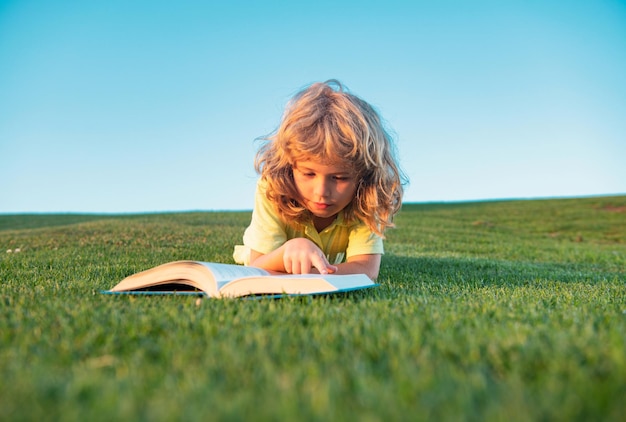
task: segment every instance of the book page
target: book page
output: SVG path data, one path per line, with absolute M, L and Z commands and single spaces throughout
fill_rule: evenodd
M 231 280 L 242 277 L 261 276 L 269 275 L 268 272 L 260 268 L 237 265 L 219 263 L 205 262 L 198 262 L 208 268 L 213 274 L 218 285 Z
M 255 277 L 247 277 L 239 278 L 230 282 L 225 282 L 223 286 L 220 286 L 220 294 L 225 297 L 229 296 L 233 297 L 258 294 L 306 294 L 327 293 L 360 289 L 375 286 L 376 284 L 364 274 L 340 275 L 296 274 L 282 274 L 282 275 Z
M 294 282 L 300 280 L 313 280 L 317 279 L 322 280 L 333 287 L 329 290 L 343 291 L 347 291 L 369 287 L 377 285 L 364 274 L 349 274 L 341 275 L 329 274 L 325 275 L 317 274 L 286 274 L 286 275 L 277 276 Z
M 330 274 L 331 275 L 320 275 L 319 277 L 330 283 L 334 286 L 340 291 L 346 291 L 354 289 L 366 287 L 376 285 L 373 281 L 363 274 L 334 275 Z

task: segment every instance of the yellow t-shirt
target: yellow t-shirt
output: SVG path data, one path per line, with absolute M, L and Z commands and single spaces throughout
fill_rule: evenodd
M 306 238 L 314 242 L 324 253 L 332 265 L 344 262 L 351 256 L 366 254 L 384 254 L 383 239 L 371 231 L 367 225 L 360 221 L 348 223 L 344 221 L 343 213 L 340 213 L 332 224 L 320 232 L 315 229 L 312 222 L 295 228 L 283 222 L 275 212 L 273 207 L 266 197 L 264 183 L 258 182 L 255 196 L 255 204 L 250 225 L 245 231 L 243 238 L 244 245 L 236 245 L 233 257 L 237 263 L 248 265 L 251 249 L 263 254 L 269 253 L 278 248 L 288 240 L 295 238 Z

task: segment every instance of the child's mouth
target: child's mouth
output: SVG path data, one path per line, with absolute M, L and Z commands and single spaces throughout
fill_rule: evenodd
M 330 204 L 324 203 L 314 202 L 313 205 L 316 209 L 321 210 L 325 210 L 331 206 Z

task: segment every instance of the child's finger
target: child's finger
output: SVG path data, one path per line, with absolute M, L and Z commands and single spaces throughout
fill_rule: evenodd
M 314 254 L 311 264 L 317 269 L 320 274 L 328 274 L 336 271 L 336 267 L 332 266 L 323 255 L 319 254 Z

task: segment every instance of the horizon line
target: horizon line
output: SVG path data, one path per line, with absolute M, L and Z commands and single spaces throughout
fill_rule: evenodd
M 92 215 L 113 216 L 159 214 L 190 213 L 231 212 L 251 212 L 253 208 L 208 208 L 206 209 L 156 210 L 148 211 L 0 211 L 0 216 L 19 215 Z M 626 196 L 626 192 L 620 193 L 613 193 L 582 195 L 564 196 L 513 197 L 499 198 L 471 199 L 447 200 L 417 201 L 411 201 L 403 202 L 401 206 L 410 205 L 426 205 L 449 204 L 466 204 L 475 203 L 498 202 L 531 201 L 579 199 L 604 198 L 610 198 Z

